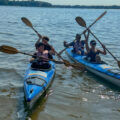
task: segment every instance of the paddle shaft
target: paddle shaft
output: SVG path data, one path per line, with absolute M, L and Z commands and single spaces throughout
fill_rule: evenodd
M 88 25 L 90 26 L 85 28 L 87 29 L 83 31 L 80 35 L 81 35 L 86 31 L 89 29 L 99 20 L 106 14 L 106 11 L 100 15 L 91 25 Z M 67 48 L 68 47 L 65 48 L 59 52 L 59 55 L 63 53 Z M 75 40 L 74 39 L 74 41 L 75 41 Z
M 90 32 L 97 41 L 102 45 L 104 44 L 97 38 L 93 32 L 89 29 Z M 108 51 L 111 56 L 118 62 L 117 58 L 105 47 L 106 51 Z M 86 28 L 87 28 L 87 27 L 86 26 Z
M 57 56 L 63 60 L 65 60 L 61 57 L 63 56 L 60 56 L 57 52 L 57 51 L 54 52 L 58 55 Z M 32 26 L 32 28 L 38 36 L 39 33 L 36 31 L 38 30 L 35 30 Z M 50 46 L 49 43 L 48 45 Z
M 63 61 L 64 62 L 60 61 L 57 61 L 52 59 L 48 59 L 55 62 L 58 62 L 60 64 L 65 64 L 66 66 L 79 67 L 80 69 L 80 66 L 78 65 L 73 64 L 66 60 L 61 57 L 63 56 L 61 56 L 54 50 L 58 57 L 60 57 Z M 22 18 L 22 21 L 28 26 L 34 30 L 34 31 L 38 36 L 39 38 L 39 32 L 38 34 L 37 30 L 34 29 L 32 23 L 26 18 Z M 21 54 L 25 54 L 27 53 L 23 53 Z M 49 45 L 49 44 L 48 43 L 48 45 Z
M 39 36 L 38 34 L 39 34 L 36 29 L 35 30 L 33 26 L 28 26 L 32 28 L 35 33 Z M 61 58 L 64 62 L 64 58 L 63 60 L 62 56 L 60 56 L 57 52 L 56 50 L 55 52 L 59 58 Z M 49 43 L 48 45 L 50 46 Z M 31 24 L 32 24 L 32 23 L 31 22 Z
M 17 54 L 18 53 L 30 56 L 35 56 L 36 57 L 38 56 L 27 53 L 19 51 L 15 48 L 12 49 L 8 48 L 3 48 L 8 51 L 14 52 L 14 54 Z M 55 60 L 53 59 L 46 58 L 42 57 L 38 57 L 41 59 L 49 60 L 55 62 L 55 63 L 64 64 L 64 62 Z M 1 49 L 2 50 L 3 49 L 0 45 Z M 11 48 L 12 48 L 12 47 L 11 46 Z M 2 52 L 3 52 L 4 51 L 2 51 Z M 8 53 L 8 52 L 7 51 L 7 53 Z
M 84 67 L 79 65 L 73 64 L 69 62 L 68 61 L 61 58 L 63 61 L 58 61 L 54 59 L 45 58 L 43 57 L 39 57 L 40 59 L 44 59 L 52 61 L 59 64 L 65 64 L 66 66 L 70 66 L 81 69 L 82 70 L 84 70 Z M 27 53 L 19 51 L 16 52 L 19 53 L 26 55 L 33 56 L 37 57 L 35 56 L 37 55 L 34 55 Z
M 34 31 L 38 36 L 39 38 L 39 34 L 36 29 L 35 30 L 32 24 L 31 21 L 30 22 L 27 18 L 23 17 L 22 16 L 21 20 Z M 61 57 L 63 56 L 61 56 L 54 50 L 58 57 L 62 59 L 63 61 L 65 60 Z M 50 46 L 52 45 L 47 44 Z
M 48 60 L 55 62 L 55 63 L 64 64 L 64 62 L 55 60 L 56 59 L 52 59 L 41 57 L 38 58 Z M 23 55 L 35 56 L 36 58 L 36 55 L 33 55 L 31 54 L 18 51 L 18 53 L 25 54 Z
M 35 32 L 38 36 L 39 38 L 39 33 L 32 27 L 31 27 Z

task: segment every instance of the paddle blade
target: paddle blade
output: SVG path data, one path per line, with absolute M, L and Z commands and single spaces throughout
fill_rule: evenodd
M 86 27 L 86 23 L 83 18 L 79 17 L 76 17 L 75 19 L 78 24 L 83 27 Z
M 0 52 L 2 52 L 10 54 L 17 54 L 18 52 L 18 50 L 17 49 L 6 45 L 2 45 L 1 47 L 0 45 Z
M 83 70 L 86 68 L 81 64 L 75 63 L 71 63 L 66 60 L 62 60 L 64 61 L 64 65 L 68 67 L 70 67 L 70 66 L 76 69 Z
M 107 12 L 106 10 L 102 15 L 97 18 L 96 21 L 97 21 L 103 17 Z
M 70 65 L 76 69 L 84 71 L 85 70 L 85 66 L 82 65 L 82 64 L 74 63 L 76 64 L 72 64 Z
M 21 19 L 27 26 L 32 27 L 33 27 L 32 24 L 27 18 L 23 17 Z

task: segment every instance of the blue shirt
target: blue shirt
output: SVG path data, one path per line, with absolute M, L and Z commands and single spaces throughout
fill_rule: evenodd
M 76 52 L 81 51 L 81 55 L 84 55 L 84 45 L 85 43 L 83 39 L 82 41 L 78 42 L 80 41 L 77 41 L 69 43 L 69 46 L 73 46 L 73 52 L 78 53 Z

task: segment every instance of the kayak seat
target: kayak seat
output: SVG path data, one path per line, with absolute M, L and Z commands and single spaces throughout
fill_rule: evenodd
M 50 68 L 45 69 L 39 68 L 33 68 L 31 67 L 32 70 L 41 71 L 50 71 L 51 69 L 51 65 Z
M 51 65 L 47 63 L 47 64 L 40 65 L 35 63 L 32 63 L 31 68 L 32 70 L 43 71 L 47 71 L 51 70 Z

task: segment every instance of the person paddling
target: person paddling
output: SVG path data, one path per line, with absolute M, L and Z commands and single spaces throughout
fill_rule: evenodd
M 77 54 L 84 55 L 85 55 L 84 48 L 84 46 L 86 42 L 85 41 L 87 40 L 81 40 L 81 36 L 78 34 L 76 34 L 75 41 L 70 43 L 66 43 L 68 42 L 64 41 L 64 44 L 65 47 L 73 46 L 73 52 Z M 84 36 L 87 36 L 85 34 L 84 32 Z
M 37 49 L 41 39 L 42 39 L 42 43 L 44 44 L 44 50 L 48 50 L 49 54 L 49 58 L 52 58 L 52 55 L 55 55 L 55 51 L 53 47 L 47 42 L 49 42 L 49 38 L 46 36 L 42 36 L 39 34 L 38 33 L 39 38 L 37 42 L 35 44 L 36 49 Z
M 105 54 L 107 54 L 106 51 L 105 47 L 102 43 L 102 46 L 103 50 L 96 49 L 96 41 L 95 40 L 91 40 L 90 42 L 90 46 L 92 47 L 89 47 L 88 43 L 89 33 L 89 29 L 88 31 L 88 35 L 86 41 L 86 47 L 87 55 L 86 59 L 90 61 L 90 62 L 101 63 L 102 62 L 100 57 L 99 54 L 107 55 Z
M 45 45 L 43 43 L 40 43 L 37 45 L 37 52 L 35 52 L 32 58 L 30 61 L 32 64 L 31 67 L 36 69 L 49 69 L 50 68 L 50 65 L 49 64 L 47 58 L 48 58 L 48 55 L 49 53 L 48 53 L 48 50 L 44 50 L 44 47 Z M 43 58 L 40 58 L 40 57 L 43 57 Z M 43 59 L 43 58 L 45 58 Z

